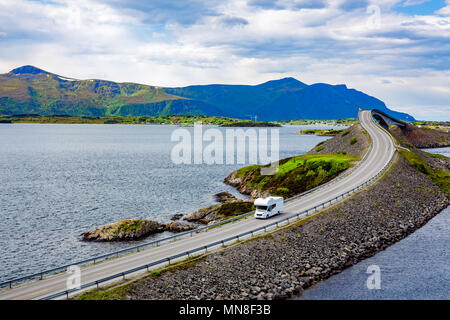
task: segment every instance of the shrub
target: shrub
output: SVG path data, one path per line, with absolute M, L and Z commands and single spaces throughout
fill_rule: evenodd
M 324 149 L 324 146 L 322 145 L 318 145 L 320 146 L 317 146 L 315 150 L 317 151 L 315 152 L 319 152 Z
M 358 140 L 354 137 L 350 139 L 350 145 L 352 145 L 356 143 L 357 141 Z
M 351 132 L 348 130 L 346 130 L 342 132 L 341 136 L 344 137 Z

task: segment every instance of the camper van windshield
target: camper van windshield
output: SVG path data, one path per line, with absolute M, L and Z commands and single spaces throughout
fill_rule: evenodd
M 259 210 L 263 210 L 263 211 L 267 210 L 267 206 L 257 206 L 255 207 Z

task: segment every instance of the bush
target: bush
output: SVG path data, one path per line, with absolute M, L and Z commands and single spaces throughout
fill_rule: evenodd
M 346 131 L 342 132 L 341 136 L 344 137 L 351 132 L 348 130 L 344 130 Z
M 356 143 L 357 141 L 358 140 L 354 137 L 350 139 L 350 145 L 352 145 Z
M 324 149 L 324 146 L 322 145 L 318 145 L 320 146 L 317 146 L 315 150 L 317 151 L 315 152 L 319 152 Z

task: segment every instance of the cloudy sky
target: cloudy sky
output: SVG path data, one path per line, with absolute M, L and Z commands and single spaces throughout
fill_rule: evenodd
M 390 107 L 396 110 L 410 113 L 418 119 L 450 120 L 450 0 L 373 0 L 367 1 L 345 0 L 233 0 L 227 1 L 205 0 L 0 0 L 0 74 L 19 66 L 30 64 L 61 75 L 80 79 L 97 78 L 118 81 L 129 81 L 161 86 L 182 86 L 192 84 L 226 83 L 233 84 L 256 84 L 270 80 L 290 76 L 308 84 L 323 82 L 333 84 L 345 84 L 381 99 Z

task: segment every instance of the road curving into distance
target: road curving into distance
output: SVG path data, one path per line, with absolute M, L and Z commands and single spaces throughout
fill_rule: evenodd
M 137 252 L 128 254 L 117 258 L 81 267 L 81 284 L 89 283 L 181 253 L 219 241 L 226 239 L 285 218 L 315 207 L 323 203 L 347 192 L 376 176 L 391 160 L 396 150 L 393 141 L 388 132 L 381 128 L 372 118 L 371 111 L 362 110 L 358 115 L 360 123 L 370 136 L 372 144 L 366 155 L 352 171 L 333 182 L 324 185 L 311 192 L 287 202 L 282 214 L 266 220 L 259 220 L 251 217 L 210 229 L 206 232 L 201 232 L 190 237 L 188 236 L 177 241 L 169 242 Z M 66 283 L 69 273 L 59 273 L 40 280 L 30 281 L 9 289 L 0 290 L 0 299 L 41 299 L 66 290 Z

